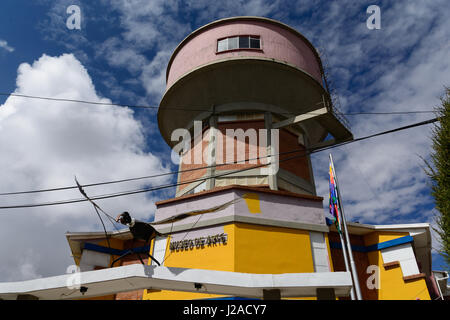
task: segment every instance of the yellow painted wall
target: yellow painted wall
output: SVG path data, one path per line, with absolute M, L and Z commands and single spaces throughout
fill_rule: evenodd
M 262 226 L 240 223 L 224 225 L 224 231 L 229 237 L 226 245 L 220 244 L 215 247 L 206 247 L 202 249 L 195 249 L 184 251 L 173 251 L 167 250 L 163 266 L 202 269 L 254 273 L 287 273 L 314 272 L 310 243 L 309 232 L 300 230 L 276 227 Z M 203 299 L 219 297 L 224 297 L 218 295 L 171 291 L 166 290 L 158 291 L 149 291 L 145 290 L 143 299 L 161 300 L 166 299 Z
M 309 231 L 268 226 L 253 225 L 240 223 L 234 224 L 236 245 L 235 248 L 235 272 L 242 272 L 266 274 L 269 273 L 277 274 L 286 273 L 305 273 L 314 271 L 310 242 Z
M 172 251 L 167 248 L 163 266 L 254 273 L 305 273 L 314 272 L 313 262 L 310 243 L 309 231 L 277 227 L 256 225 L 241 223 L 232 223 L 224 226 L 224 231 L 228 236 L 227 244 L 218 244 L 214 246 L 188 250 Z M 378 266 L 380 287 L 376 291 L 378 300 L 413 300 L 417 299 L 426 300 L 430 299 L 425 279 L 405 281 L 400 267 L 391 268 L 386 270 L 383 266 L 383 259 L 380 251 L 367 252 L 369 264 Z M 144 290 L 143 299 L 160 300 L 166 300 L 203 299 L 223 297 L 223 295 L 183 292 L 164 290 Z M 373 232 L 363 237 L 366 246 L 399 238 L 410 234 L 409 233 L 393 232 Z M 111 248 L 123 249 L 123 241 L 110 238 Z M 328 236 L 325 232 L 325 239 L 330 257 L 331 253 L 329 246 Z M 99 243 L 99 245 L 107 246 L 106 240 Z M 316 299 L 314 297 L 299 299 Z M 332 272 L 333 266 L 330 258 Z M 155 245 L 153 240 L 151 246 Z M 112 297 L 102 297 L 103 299 Z
M 200 269 L 224 271 L 234 271 L 234 242 L 235 244 L 234 226 L 232 224 L 224 226 L 224 231 L 228 236 L 227 244 L 218 244 L 215 246 L 206 246 L 200 249 L 195 248 L 188 250 L 172 251 L 167 247 L 163 265 L 167 267 L 176 267 Z M 157 291 L 150 291 L 144 290 L 143 300 L 163 300 L 206 299 L 224 296 L 209 294 L 182 292 L 165 290 Z M 190 238 L 187 235 L 186 239 Z M 170 242 L 170 238 L 167 240 Z
M 375 244 L 376 244 L 387 241 L 392 240 L 403 237 L 409 235 L 409 233 L 407 232 L 372 232 L 364 236 L 364 240 L 365 246 L 369 246 Z
M 330 272 L 334 272 L 333 262 L 332 260 L 331 249 L 330 247 L 328 233 L 324 233 L 325 241 L 327 248 L 328 255 L 330 267 Z
M 378 296 L 378 300 L 415 300 L 418 298 L 422 300 L 430 300 L 428 289 L 426 285 L 425 279 L 421 279 L 406 281 L 403 280 L 403 275 L 400 267 L 396 267 L 388 269 L 384 269 L 381 251 L 373 251 L 368 253 L 369 263 L 379 265 L 379 289 L 377 290 Z
M 403 280 L 403 275 L 400 267 L 397 267 L 386 269 L 383 266 L 384 263 L 382 258 L 381 251 L 375 251 L 367 252 L 369 263 L 371 265 L 377 265 L 379 268 L 379 289 L 377 290 L 378 300 L 415 300 L 418 298 L 422 300 L 430 300 L 428 289 L 426 285 L 425 279 L 421 279 L 406 281 Z M 389 232 L 374 232 L 365 236 L 364 239 L 366 246 L 399 238 L 410 234 L 409 233 Z
M 224 225 L 224 231 L 228 236 L 227 244 L 217 244 L 213 246 L 207 246 L 199 249 L 195 248 L 187 250 L 172 251 L 168 248 L 167 248 L 164 260 L 164 266 L 169 267 L 174 267 L 193 268 L 210 270 L 229 271 L 233 271 L 233 266 L 234 258 L 233 260 L 234 244 L 234 229 L 232 225 Z M 185 238 L 188 239 L 189 235 Z

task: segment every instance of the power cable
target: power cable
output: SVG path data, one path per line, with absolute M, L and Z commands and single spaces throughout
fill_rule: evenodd
M 182 173 L 212 168 L 215 168 L 248 161 L 258 160 L 271 157 L 271 155 L 267 156 L 262 156 L 254 158 L 249 158 L 231 162 L 226 162 L 222 164 L 217 164 L 182 170 L 173 171 L 165 173 L 153 175 L 130 178 L 110 181 L 87 184 L 81 187 L 88 187 L 127 182 L 160 177 Z M 427 124 L 438 121 L 440 118 L 435 118 L 414 124 L 367 136 L 340 143 L 333 146 L 326 147 L 326 149 L 340 146 L 348 143 L 352 143 L 381 135 L 411 128 L 417 126 Z M 79 188 L 76 186 L 67 186 L 63 187 L 42 189 L 23 191 L 19 191 L 0 193 L 0 196 L 26 194 L 48 192 L 68 190 Z M 305 149 L 296 149 L 288 151 L 277 153 L 278 156 L 302 151 Z M 317 152 L 323 150 L 319 148 Z
M 183 173 L 206 169 L 220 167 L 234 164 L 238 164 L 242 162 L 258 160 L 271 157 L 270 155 L 266 156 L 262 156 L 254 158 L 250 158 L 231 162 L 226 162 L 222 164 L 216 164 L 208 166 L 203 166 L 195 168 L 173 171 L 160 174 L 145 176 L 116 180 L 95 183 L 82 185 L 83 188 L 88 187 L 127 182 L 148 179 Z M 47 192 L 60 191 L 74 189 L 79 188 L 76 186 L 68 186 L 64 187 L 53 188 L 32 190 L 23 191 L 19 191 L 0 193 L 0 196 L 27 194 Z M 286 152 L 278 153 L 278 155 L 288 154 L 300 151 L 304 149 L 298 149 L 289 151 Z
M 115 103 L 103 102 L 99 102 L 83 100 L 63 98 L 57 98 L 38 96 L 29 95 L 14 93 L 0 93 L 0 96 L 9 96 L 32 99 L 63 102 L 71 102 L 87 104 L 95 105 L 112 106 L 147 109 L 152 109 L 156 110 L 160 108 L 158 106 L 140 105 L 130 105 Z M 436 111 L 428 110 L 419 110 L 415 111 L 403 111 L 381 112 L 360 112 L 340 113 L 343 115 L 390 115 L 413 114 L 429 113 L 433 113 Z M 211 108 L 195 109 L 183 107 L 164 107 L 164 109 L 170 110 L 193 111 L 197 112 L 202 111 L 211 112 Z M 286 112 L 280 114 L 284 114 L 295 115 L 295 113 L 287 112 Z M 311 112 L 307 113 L 314 115 L 315 113 Z
M 302 155 L 296 156 L 278 161 L 278 162 L 282 162 L 297 158 L 305 157 L 310 154 L 338 147 L 347 144 L 364 140 L 383 135 L 428 124 L 439 121 L 439 118 L 434 118 L 428 120 L 402 127 L 397 128 L 363 137 L 329 146 L 320 148 L 310 148 L 298 150 L 292 150 L 284 153 L 284 154 L 296 152 L 306 152 Z M 212 178 L 220 177 L 256 168 L 268 165 L 269 164 L 262 164 L 247 168 L 236 170 L 221 174 L 183 182 L 179 183 L 159 186 L 151 188 L 146 188 L 109 194 L 96 196 L 91 198 L 93 200 L 98 200 L 140 193 L 153 191 L 182 185 L 194 182 L 205 181 Z M 26 208 L 33 207 L 37 207 L 73 203 L 87 201 L 87 199 L 75 199 L 71 200 L 67 200 L 45 203 L 8 206 L 1 206 L 0 209 Z
M 93 200 L 98 200 L 112 198 L 122 196 L 135 194 L 148 192 L 174 187 L 191 183 L 196 182 L 205 181 L 212 178 L 216 178 L 225 176 L 249 170 L 269 165 L 267 164 L 261 164 L 246 168 L 235 170 L 221 174 L 205 177 L 198 179 L 189 180 L 179 183 L 162 185 L 151 188 L 145 188 L 126 191 L 109 194 L 90 197 L 92 201 Z M 73 203 L 89 201 L 82 197 L 81 199 L 76 199 L 66 200 L 51 202 L 36 204 L 32 204 L 9 206 L 4 206 L 0 207 L 0 209 L 27 208 L 66 204 Z M 300 158 L 306 155 L 301 155 L 292 157 L 278 161 L 278 162 L 282 162 L 290 160 L 296 158 Z

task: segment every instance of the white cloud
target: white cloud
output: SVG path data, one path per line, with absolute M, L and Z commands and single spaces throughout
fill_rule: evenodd
M 125 46 L 119 38 L 114 37 L 107 40 L 98 48 L 97 55 L 103 56 L 111 66 L 121 68 L 125 68 L 135 75 L 141 72 L 143 68 L 148 62 L 145 56 L 141 54 L 136 50 L 129 46 Z
M 150 63 L 145 66 L 142 72 L 140 79 L 142 83 L 148 94 L 153 96 L 155 101 L 160 101 L 162 95 L 165 91 L 166 85 L 166 67 L 171 55 L 171 51 L 159 51 Z
M 0 48 L 1 48 L 9 52 L 13 52 L 15 49 L 12 47 L 8 45 L 7 41 L 0 39 Z
M 222 2 L 202 1 L 185 1 L 182 7 L 178 1 L 118 1 L 106 1 L 102 2 L 118 14 L 122 33 L 117 36 L 122 42 L 106 42 L 102 45 L 118 50 L 103 55 L 109 64 L 115 67 L 125 68 L 136 74 L 133 81 L 139 81 L 146 91 L 145 104 L 157 102 L 165 88 L 165 71 L 168 59 L 176 45 L 195 28 L 220 18 L 247 15 L 261 15 L 278 19 L 303 33 L 316 46 L 322 46 L 327 52 L 331 76 L 341 98 L 343 111 L 408 111 L 430 109 L 438 103 L 444 85 L 448 85 L 450 72 L 448 20 L 444 8 L 448 8 L 448 1 L 398 1 L 382 4 L 381 9 L 381 30 L 368 30 L 366 26 L 367 6 L 351 2 L 307 1 L 285 1 L 272 2 L 255 0 L 248 2 L 240 0 Z M 430 152 L 430 126 L 425 126 L 332 150 L 341 184 L 348 216 L 369 223 L 399 223 L 432 221 L 421 208 L 432 206 L 427 179 L 422 169 L 420 156 L 427 157 Z M 416 122 L 434 116 L 427 115 L 390 116 L 349 116 L 354 135 L 358 137 Z M 327 152 L 312 156 L 318 194 L 327 199 Z M 123 93 L 118 83 L 110 81 L 111 87 L 116 86 L 118 95 Z M 12 113 L 11 108 L 3 113 Z
M 382 24 L 380 30 L 368 30 L 365 25 L 366 14 L 364 6 L 355 6 L 349 2 L 334 2 L 329 5 L 321 3 L 322 10 L 313 11 L 310 18 L 291 23 L 306 34 L 315 44 L 322 43 L 328 55 L 331 77 L 340 96 L 344 112 L 370 111 L 376 112 L 430 110 L 440 102 L 439 98 L 444 92 L 444 86 L 449 85 L 450 63 L 448 58 L 450 30 L 446 27 L 447 19 L 441 8 L 449 5 L 444 1 L 429 2 L 398 1 L 381 7 Z M 379 224 L 425 222 L 433 222 L 429 209 L 433 206 L 428 179 L 423 170 L 423 162 L 420 157 L 428 158 L 431 151 L 431 126 L 428 125 L 352 144 L 312 156 L 318 194 L 324 197 L 324 205 L 328 200 L 328 153 L 332 152 L 341 187 L 346 213 L 350 220 Z M 433 114 L 400 116 L 348 116 L 355 138 L 432 118 Z M 437 245 L 433 237 L 433 248 Z
M 120 24 L 124 31 L 121 36 L 124 42 L 120 47 L 117 42 L 110 39 L 104 42 L 102 47 L 107 48 L 108 55 L 104 55 L 109 64 L 116 67 L 123 67 L 134 73 L 143 70 L 139 78 L 151 102 L 158 103 L 165 89 L 165 72 L 169 58 L 178 43 L 192 31 L 192 25 L 205 24 L 217 18 L 232 16 L 252 15 L 261 16 L 267 15 L 277 9 L 278 2 L 272 2 L 260 0 L 244 1 L 239 0 L 223 2 L 199 1 L 192 2 L 188 1 L 182 6 L 176 1 L 152 1 L 135 0 L 131 1 L 124 1 L 104 2 L 120 14 Z M 143 59 L 143 52 L 147 52 L 153 49 L 154 55 L 146 61 Z M 180 15 L 184 18 L 179 19 Z
M 183 28 L 182 18 L 173 23 L 174 16 L 190 17 L 191 25 L 195 27 L 229 16 L 258 15 L 279 19 L 303 33 L 317 46 L 323 47 L 327 53 L 331 76 L 340 96 L 344 111 L 407 111 L 430 109 L 439 102 L 439 97 L 443 92 L 443 85 L 449 82 L 448 36 L 447 19 L 441 8 L 446 6 L 446 2 L 399 1 L 381 6 L 382 30 L 370 30 L 366 28 L 367 6 L 346 2 L 315 1 L 314 3 L 253 1 L 247 2 L 237 0 L 224 3 L 205 1 L 187 1 L 184 7 L 158 1 L 145 4 L 135 0 L 128 4 L 122 1 L 114 3 L 125 29 L 125 39 L 156 48 L 157 53 L 144 68 L 140 78 L 149 95 L 158 96 L 164 89 L 164 73 L 167 59 L 172 52 L 174 39 L 182 39 L 191 31 Z M 425 126 L 332 150 L 346 201 L 347 214 L 361 222 L 376 223 L 407 223 L 417 219 L 432 221 L 419 213 L 422 207 L 431 205 L 427 178 L 422 169 L 422 161 L 419 156 L 428 157 L 430 150 L 430 126 Z M 434 115 L 401 116 L 350 116 L 353 134 L 358 137 L 420 121 Z M 327 154 L 318 154 L 313 156 L 318 193 L 327 200 Z M 306 13 L 300 18 L 290 12 Z M 165 23 L 158 24 L 163 18 Z
M 168 171 L 157 157 L 146 151 L 146 144 L 143 125 L 133 117 L 133 111 L 127 108 L 27 99 L 10 96 L 0 108 L 0 174 L 2 182 L 0 192 L 37 189 L 59 186 L 74 185 L 74 175 L 84 184 L 93 182 L 147 175 Z M 48 276 L 64 273 L 70 260 L 69 251 L 64 235 L 65 231 L 102 230 L 100 223 L 91 206 L 86 203 L 26 209 L 0 210 L 5 222 L 0 225 L 0 254 L 3 258 L 0 267 L 0 280 L 18 280 L 36 275 Z M 90 77 L 81 63 L 72 54 L 65 54 L 58 57 L 43 56 L 32 64 L 23 63 L 19 66 L 15 93 L 29 95 L 106 102 L 111 100 L 98 96 Z M 111 216 L 126 210 L 137 218 L 150 219 L 155 209 L 153 195 L 140 194 L 100 201 L 98 202 Z M 12 204 L 37 203 L 82 197 L 76 189 L 69 191 L 9 197 L 2 196 L 1 205 Z M 168 182 L 166 177 L 153 180 L 85 189 L 88 194 L 95 195 L 139 188 L 143 187 L 145 183 L 159 184 Z M 28 254 L 25 262 L 23 258 L 28 249 L 39 256 Z M 105 220 L 108 229 L 112 229 L 111 225 Z

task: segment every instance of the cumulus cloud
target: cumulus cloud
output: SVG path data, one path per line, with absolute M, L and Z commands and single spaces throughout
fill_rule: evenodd
M 272 2 L 256 0 L 248 2 L 236 0 L 223 3 L 207 1 L 187 1 L 185 6 L 181 7 L 172 2 L 157 1 L 145 4 L 139 1 L 126 2 L 118 1 L 114 6 L 121 15 L 121 20 L 128 40 L 151 41 L 157 52 L 144 68 L 140 79 L 149 94 L 160 92 L 163 87 L 165 63 L 172 50 L 168 45 L 185 37 L 191 30 L 180 28 L 184 21 L 189 21 L 193 29 L 217 19 L 231 16 L 258 15 L 278 19 L 303 33 L 325 53 L 331 80 L 339 95 L 344 112 L 370 111 L 374 112 L 428 110 L 438 103 L 450 73 L 447 19 L 441 8 L 448 6 L 444 0 L 434 2 L 412 1 L 398 1 L 381 5 L 382 26 L 381 30 L 370 30 L 366 27 L 367 7 L 364 3 L 317 1 L 313 3 L 302 1 L 286 1 Z M 427 158 L 430 152 L 430 125 L 350 145 L 332 151 L 339 174 L 348 215 L 351 219 L 369 223 L 402 223 L 432 221 L 426 208 L 432 206 L 426 175 L 423 173 L 421 156 Z M 349 117 L 354 135 L 358 137 L 431 118 L 433 114 L 401 116 L 359 116 Z M 312 156 L 318 193 L 327 199 L 327 153 Z M 158 28 L 158 22 L 162 17 L 173 29 Z M 177 23 L 172 23 L 173 17 L 177 17 Z M 158 14 L 158 19 L 149 19 Z M 148 30 L 149 34 L 145 35 L 143 30 Z
M 136 50 L 133 49 L 133 48 L 123 44 L 119 38 L 113 37 L 105 41 L 100 47 L 96 55 L 100 55 L 104 56 L 110 66 L 121 68 L 125 68 L 133 74 L 137 74 L 141 72 L 143 68 L 148 62 L 145 56 L 141 54 Z
M 444 92 L 444 86 L 449 84 L 450 64 L 448 57 L 449 44 L 447 40 L 450 34 L 446 24 L 446 17 L 438 8 L 445 5 L 444 1 L 430 2 L 399 1 L 389 6 L 381 6 L 382 28 L 373 32 L 365 27 L 365 12 L 361 6 L 352 6 L 348 3 L 333 3 L 328 11 L 316 12 L 310 20 L 303 21 L 303 30 L 318 43 L 323 43 L 328 54 L 331 77 L 340 96 L 344 112 L 377 112 L 431 110 L 440 103 L 439 98 Z M 346 212 L 350 219 L 362 222 L 380 224 L 426 222 L 432 223 L 433 216 L 430 212 L 433 202 L 429 192 L 428 177 L 424 174 L 422 157 L 428 158 L 431 151 L 431 126 L 429 125 L 348 145 L 332 151 L 341 186 Z M 348 116 L 355 136 L 359 137 L 432 118 L 434 114 L 419 114 L 403 116 Z M 328 200 L 327 169 L 327 154 L 313 155 L 313 161 L 318 193 Z M 311 27 L 314 21 L 332 21 L 329 28 Z M 439 246 L 434 242 L 433 247 Z
M 119 13 L 120 19 L 120 25 L 123 30 L 120 44 L 117 38 L 110 38 L 101 45 L 110 53 L 104 56 L 111 66 L 124 68 L 136 74 L 142 71 L 139 77 L 142 87 L 146 90 L 147 98 L 153 103 L 158 103 L 165 88 L 165 70 L 171 54 L 179 42 L 197 27 L 219 18 L 247 15 L 265 16 L 276 10 L 279 4 L 278 2 L 258 0 L 246 1 L 241 0 L 222 2 L 200 1 L 187 1 L 182 5 L 177 1 L 145 1 L 141 0 L 125 1 L 104 2 L 113 10 Z M 145 60 L 142 56 L 151 49 L 154 54 Z
M 27 99 L 11 96 L 0 107 L 0 173 L 2 181 L 0 192 L 39 189 L 62 186 L 74 185 L 74 174 L 83 183 L 87 183 L 154 174 L 167 170 L 157 157 L 147 151 L 142 123 L 134 118 L 133 111 L 127 108 Z M 0 228 L 3 240 L 0 244 L 0 255 L 5 258 L 0 266 L 0 280 L 19 280 L 39 275 L 46 276 L 64 273 L 70 261 L 69 250 L 64 235 L 66 231 L 103 230 L 92 208 L 86 203 L 70 205 L 23 209 L 2 210 L 0 214 L 5 218 Z M 88 73 L 81 63 L 71 54 L 64 54 L 58 57 L 44 55 L 32 64 L 23 63 L 18 67 L 16 94 L 106 102 L 112 102 L 98 95 Z M 132 196 L 99 201 L 101 206 L 112 215 L 127 210 L 140 219 L 151 219 L 155 209 L 152 195 L 140 194 Z M 77 189 L 64 192 L 43 193 L 10 197 L 2 196 L 2 205 L 32 203 L 81 198 Z M 96 188 L 86 188 L 87 194 L 95 195 L 139 188 L 167 182 L 168 177 L 122 185 L 112 185 Z M 110 230 L 111 225 L 105 222 Z
M 169 60 L 171 55 L 171 51 L 159 51 L 152 61 L 152 62 L 145 66 L 143 70 L 140 78 L 144 87 L 148 93 L 154 96 L 158 102 L 162 97 L 163 92 L 164 94 L 166 83 L 166 77 L 165 66 L 167 66 Z
M 164 90 L 166 64 L 176 45 L 193 30 L 216 19 L 233 16 L 256 15 L 277 19 L 293 27 L 302 33 L 317 47 L 326 53 L 330 78 L 339 95 L 344 112 L 370 111 L 374 112 L 428 110 L 439 103 L 439 98 L 449 81 L 450 63 L 448 57 L 450 32 L 444 8 L 448 8 L 448 1 L 400 1 L 380 3 L 382 23 L 380 30 L 369 30 L 366 25 L 368 3 L 317 1 L 248 1 L 236 0 L 223 2 L 205 1 L 171 1 L 118 0 L 113 2 L 103 1 L 105 10 L 109 9 L 120 32 L 102 43 L 90 43 L 95 48 L 105 48 L 104 54 L 97 56 L 115 68 L 127 69 L 133 76 L 133 85 L 140 84 L 145 90 L 146 97 L 141 97 L 144 104 L 157 104 Z M 432 203 L 420 156 L 427 158 L 430 152 L 430 126 L 424 126 L 332 150 L 346 208 L 346 212 L 350 219 L 368 223 L 400 223 L 433 221 L 429 211 Z M 433 114 L 400 116 L 349 116 L 352 132 L 358 137 L 431 118 Z M 313 155 L 314 175 L 316 179 L 317 192 L 327 200 L 327 184 L 328 153 Z M 120 87 L 126 82 L 119 83 L 111 76 L 109 90 L 124 96 L 127 92 Z M 73 43 L 88 44 L 82 40 Z

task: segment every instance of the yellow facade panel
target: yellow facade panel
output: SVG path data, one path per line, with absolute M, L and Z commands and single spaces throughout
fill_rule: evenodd
M 383 266 L 383 260 L 381 255 L 381 251 L 373 251 L 368 253 L 369 263 L 378 266 L 379 274 L 379 284 L 377 290 L 378 300 L 414 300 L 418 299 L 423 300 L 430 300 L 428 289 L 424 278 L 410 281 L 405 281 L 400 267 L 391 268 L 385 269 Z
M 382 231 L 384 232 L 372 232 L 364 236 L 364 240 L 365 246 L 368 246 L 395 239 L 403 237 L 409 235 L 409 233 L 407 232 L 388 232 Z
M 314 272 L 309 233 L 308 231 L 277 227 L 255 225 L 240 223 L 224 225 L 224 231 L 228 237 L 227 243 L 203 248 L 175 251 L 167 250 L 163 266 L 226 271 L 257 273 L 263 274 L 270 273 L 283 273 Z M 210 294 L 183 292 L 164 290 L 159 291 L 145 290 L 142 299 L 161 300 L 169 299 L 174 300 L 219 298 L 224 296 Z
M 235 254 L 235 271 L 239 272 L 258 273 L 262 274 L 301 273 L 314 272 L 309 233 L 308 231 L 269 226 L 265 226 L 237 223 L 235 226 L 235 237 L 236 241 Z

